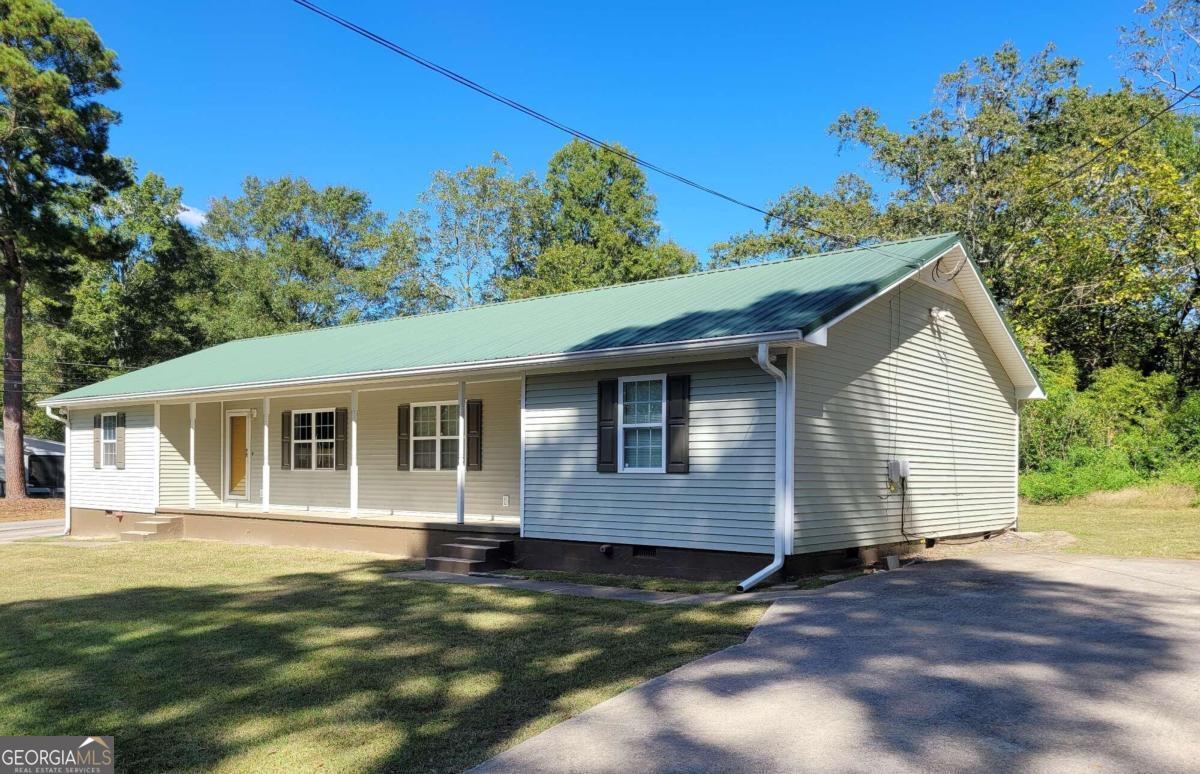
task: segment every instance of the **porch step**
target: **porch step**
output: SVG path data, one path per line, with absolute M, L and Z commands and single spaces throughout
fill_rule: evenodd
M 156 516 L 151 518 L 140 520 L 134 523 L 134 529 L 126 530 L 120 533 L 120 540 L 135 541 L 160 540 L 181 537 L 183 530 L 183 522 L 182 517 L 172 516 Z
M 488 538 L 459 538 L 456 543 L 444 544 L 441 549 L 444 555 L 427 558 L 425 564 L 427 570 L 460 574 L 467 574 L 492 571 L 506 568 L 512 555 L 513 541 Z

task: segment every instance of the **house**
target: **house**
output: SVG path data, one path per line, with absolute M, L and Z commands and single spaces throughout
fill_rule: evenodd
M 64 483 L 64 466 L 65 444 L 56 441 L 28 436 L 23 439 L 23 452 L 26 474 L 26 492 L 32 495 L 62 496 Z M 0 497 L 6 492 L 5 449 L 3 437 L 0 433 Z
M 431 566 L 464 570 L 485 567 L 504 549 L 518 566 L 744 578 L 746 588 L 805 556 L 836 555 L 922 539 L 983 533 L 1011 527 L 1017 518 L 1018 402 L 1043 396 L 1037 380 L 957 234 L 946 234 L 763 264 L 417 316 L 230 342 L 44 400 L 47 412 L 68 424 L 68 505 L 73 533 L 150 539 L 162 533 L 250 542 L 337 546 L 437 558 Z

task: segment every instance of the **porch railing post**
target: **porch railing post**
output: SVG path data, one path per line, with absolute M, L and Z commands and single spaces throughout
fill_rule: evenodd
M 270 421 L 270 397 L 263 397 L 262 443 L 262 476 L 261 489 L 262 509 L 264 513 L 269 511 L 270 505 L 270 466 L 269 459 L 270 433 L 269 429 Z
M 357 516 L 359 507 L 358 446 L 358 426 L 359 392 L 355 389 L 351 392 L 350 413 L 350 438 L 349 461 L 350 509 L 351 516 Z
M 456 520 L 458 524 L 465 524 L 465 487 L 466 465 L 466 381 L 458 381 L 458 441 Z

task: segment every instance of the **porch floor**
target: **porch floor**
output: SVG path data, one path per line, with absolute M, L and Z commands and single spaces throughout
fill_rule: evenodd
M 514 516 L 467 514 L 463 525 L 457 524 L 454 514 L 431 513 L 393 514 L 365 513 L 354 516 L 345 511 L 332 511 L 289 509 L 272 509 L 265 512 L 256 507 L 198 508 L 160 506 L 155 513 L 162 515 L 200 515 L 311 522 L 387 526 L 406 526 L 418 528 L 463 529 L 515 533 L 519 532 L 519 518 Z

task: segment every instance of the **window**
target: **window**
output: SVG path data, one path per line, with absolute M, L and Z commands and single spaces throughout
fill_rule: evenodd
M 620 379 L 620 400 L 619 445 L 621 457 L 620 470 L 624 472 L 661 472 L 665 470 L 664 459 L 665 376 L 658 375 Z
M 335 470 L 336 448 L 335 423 L 335 412 L 332 408 L 312 411 L 293 411 L 292 416 L 292 468 L 298 470 L 314 469 L 319 470 Z
M 459 451 L 458 428 L 458 403 L 420 404 L 412 406 L 412 422 L 411 435 L 412 451 L 412 470 L 452 470 L 457 468 Z
M 105 468 L 117 468 L 117 413 L 108 413 L 101 416 L 101 465 Z

